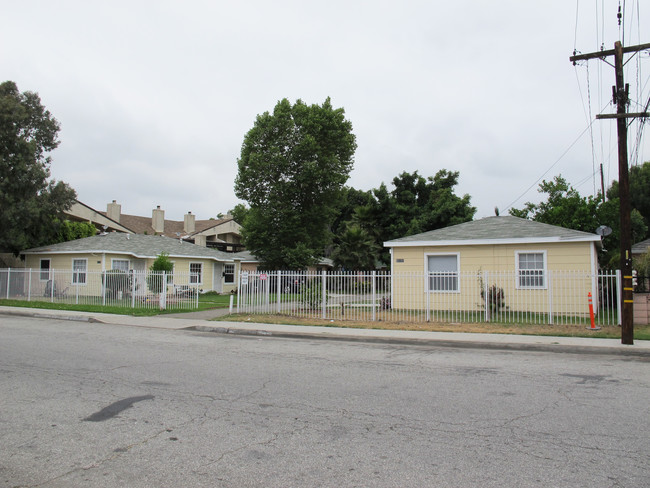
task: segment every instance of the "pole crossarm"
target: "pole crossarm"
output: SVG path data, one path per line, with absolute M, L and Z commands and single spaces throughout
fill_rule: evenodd
M 594 59 L 598 58 L 603 59 L 609 56 L 613 56 L 616 54 L 615 49 L 610 50 L 604 50 L 596 52 L 571 56 L 569 60 L 575 64 L 577 62 L 575 61 Z M 631 46 L 627 46 L 622 48 L 623 54 L 628 53 L 637 52 L 645 50 L 650 50 L 650 43 L 640 44 L 642 45 Z
M 650 117 L 650 112 L 639 112 L 641 113 L 609 114 L 600 114 L 596 115 L 595 119 L 608 119 L 631 118 L 635 118 Z

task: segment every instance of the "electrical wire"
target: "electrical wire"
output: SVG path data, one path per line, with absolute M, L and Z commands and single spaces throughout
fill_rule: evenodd
M 592 165 L 592 174 L 595 174 L 596 159 L 595 150 L 593 128 L 593 124 L 590 124 L 590 141 L 591 145 Z M 588 104 L 589 120 L 593 120 L 592 114 L 591 97 L 590 78 L 589 67 L 589 63 L 587 63 L 587 92 Z M 593 181 L 593 192 L 594 198 L 596 195 L 596 180 L 594 176 Z
M 513 201 L 509 205 L 504 208 L 504 212 L 508 210 L 533 188 L 543 178 L 550 172 L 552 168 L 556 166 L 577 143 L 587 131 L 589 131 L 593 121 L 577 136 L 577 137 L 552 165 L 551 164 L 543 174 L 534 182 L 520 195 Z

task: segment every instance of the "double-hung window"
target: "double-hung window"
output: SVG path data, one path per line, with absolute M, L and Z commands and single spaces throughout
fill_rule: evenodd
M 50 278 L 50 271 L 51 263 L 50 259 L 41 259 L 40 262 L 40 280 L 43 281 L 48 281 Z
M 72 284 L 86 284 L 87 259 L 73 259 L 73 269 Z
M 518 288 L 538 289 L 542 289 L 546 288 L 546 254 L 544 251 L 524 252 L 520 251 L 516 253 L 517 269 L 517 282 Z
M 111 265 L 113 270 L 118 270 L 127 273 L 129 272 L 130 264 L 129 260 L 113 259 Z
M 224 264 L 224 270 L 223 274 L 224 278 L 224 283 L 227 284 L 234 284 L 235 266 L 234 264 Z
M 426 256 L 426 261 L 428 276 L 428 290 L 438 292 L 459 292 L 459 254 L 432 254 Z
M 202 263 L 190 263 L 190 284 L 202 284 Z

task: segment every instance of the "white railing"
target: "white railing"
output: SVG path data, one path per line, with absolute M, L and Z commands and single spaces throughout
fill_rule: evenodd
M 199 284 L 195 284 L 197 277 L 189 273 L 178 273 L 170 274 L 131 270 L 127 272 L 113 270 L 107 271 L 38 270 L 22 268 L 0 269 L 0 299 L 11 299 L 31 301 L 42 301 L 71 304 L 94 305 L 133 308 L 177 309 L 198 309 Z
M 242 273 L 239 279 L 237 309 L 238 313 L 283 314 L 329 320 L 412 322 L 440 321 L 445 322 L 485 322 L 551 324 L 582 324 L 590 322 L 589 298 L 592 297 L 595 322 L 601 325 L 619 324 L 620 282 L 618 272 L 602 272 L 596 275 L 571 271 L 550 271 L 532 276 L 502 271 L 485 271 L 454 273 L 392 273 L 378 271 L 366 272 L 329 272 L 313 273 L 274 271 Z

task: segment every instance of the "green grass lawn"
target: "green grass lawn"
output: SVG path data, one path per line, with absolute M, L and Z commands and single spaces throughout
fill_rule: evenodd
M 229 307 L 230 295 L 221 295 L 212 292 L 199 295 L 198 308 L 184 308 L 174 307 L 171 302 L 166 310 L 160 310 L 156 307 L 149 308 L 139 307 L 131 308 L 131 301 L 127 299 L 122 300 L 123 305 L 114 305 L 108 306 L 42 301 L 36 300 L 28 301 L 24 300 L 0 299 L 0 306 L 22 307 L 29 308 L 62 310 L 77 311 L 93 313 L 107 313 L 136 316 L 153 316 L 162 314 L 191 312 Z

